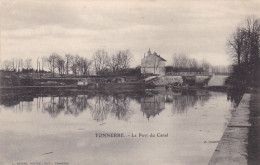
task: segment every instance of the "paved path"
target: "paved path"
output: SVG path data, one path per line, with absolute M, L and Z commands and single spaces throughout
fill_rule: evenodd
M 250 112 L 249 108 L 251 95 L 249 94 L 244 94 L 244 95 L 239 105 L 236 110 L 232 112 L 232 117 L 219 143 L 209 163 L 209 165 L 242 165 L 247 164 L 247 154 L 248 134 L 250 125 L 249 120 Z

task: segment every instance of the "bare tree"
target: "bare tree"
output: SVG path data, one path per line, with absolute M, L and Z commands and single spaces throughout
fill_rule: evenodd
M 99 75 L 103 72 L 108 69 L 108 62 L 109 64 L 108 60 L 109 60 L 108 52 L 107 52 L 104 50 L 98 50 L 94 53 L 93 58 L 93 64 L 96 74 Z
M 32 68 L 32 59 L 28 59 L 28 57 L 25 61 L 25 68 L 28 70 Z
M 48 58 L 44 57 L 41 58 L 42 63 L 41 68 L 42 66 L 42 70 L 43 72 L 44 68 L 48 62 Z
M 3 61 L 2 66 L 3 70 L 8 71 L 12 71 L 13 70 L 12 66 L 12 62 L 8 60 L 4 60 L 6 61 Z
M 231 56 L 234 60 L 233 71 L 229 81 L 230 84 L 238 84 L 241 86 L 249 85 L 255 82 L 256 82 L 256 75 L 259 63 L 260 47 L 260 19 L 256 19 L 253 17 L 248 17 L 244 22 L 244 24 L 241 24 L 237 29 L 234 34 L 232 34 L 229 40 L 227 45 L 228 51 Z
M 68 75 L 73 61 L 73 56 L 69 54 L 66 54 L 65 57 L 65 65 L 66 75 Z
M 256 61 L 257 62 L 258 61 L 260 53 L 260 19 L 256 19 L 252 17 L 251 18 L 247 18 L 247 29 L 245 30 L 247 33 L 247 41 L 251 44 L 246 48 L 250 49 L 246 52 L 248 52 L 247 62 L 251 64 L 252 65 L 257 65 Z
M 130 63 L 132 58 L 131 52 L 128 50 L 122 50 L 118 52 L 117 56 L 120 68 L 120 69 L 125 70 L 129 68 L 130 67 Z
M 77 55 L 76 54 L 73 58 L 72 64 L 71 67 L 72 73 L 76 76 L 78 74 L 79 70 L 80 62 L 81 58 Z
M 209 72 L 210 66 L 210 65 L 207 61 L 203 60 L 201 65 L 203 69 L 204 72 Z
M 109 58 L 108 62 L 108 66 L 113 73 L 117 72 L 119 69 L 119 65 L 120 65 L 118 60 L 117 55 L 113 55 Z
M 255 19 L 252 17 L 248 17 L 245 21 L 245 26 L 238 27 L 236 31 L 233 33 L 228 41 L 227 45 L 228 49 L 228 52 L 234 60 L 235 62 L 238 66 L 242 63 L 248 64 L 250 62 L 256 61 L 259 56 L 259 50 L 260 44 L 259 46 L 260 39 L 259 41 L 260 35 L 260 21 L 259 19 Z
M 177 67 L 175 68 L 181 67 L 181 65 L 180 62 L 181 64 L 179 56 L 176 55 L 176 53 L 173 57 L 173 67 Z
M 228 47 L 228 51 L 231 55 L 234 61 L 239 65 L 240 65 L 241 61 L 242 54 L 243 48 L 243 35 L 244 35 L 242 30 L 241 28 L 237 28 L 236 32 L 232 34 L 232 35 L 228 41 L 227 45 Z
M 17 71 L 21 71 L 23 68 L 23 58 L 22 60 L 21 58 L 17 60 Z
M 15 59 L 12 59 L 8 61 L 9 69 L 11 71 L 15 71 Z M 6 64 L 7 64 L 7 63 L 6 62 Z
M 91 61 L 86 58 L 80 58 L 79 65 L 78 65 L 80 73 L 82 74 L 80 75 L 86 75 L 84 76 L 89 75 L 90 71 L 90 67 L 92 63 Z
M 132 56 L 129 50 L 121 50 L 116 53 L 116 54 L 111 56 L 108 61 L 108 64 L 107 64 L 112 72 L 114 73 L 116 72 L 123 71 L 127 70 L 130 66 L 130 61 L 131 63 Z
M 58 69 L 59 75 L 62 75 L 63 76 L 65 72 L 65 61 L 61 56 L 57 56 L 56 63 L 58 64 L 56 64 Z
M 187 68 L 188 58 L 185 54 L 181 54 L 183 55 L 180 55 L 180 64 L 182 68 Z
M 53 78 L 54 76 L 55 69 L 57 66 L 57 60 L 59 57 L 60 56 L 56 53 L 52 53 L 48 58 L 47 60 L 49 69 L 52 74 Z
M 189 58 L 184 54 L 179 54 L 181 55 L 174 55 L 173 60 L 173 66 L 179 68 L 187 68 L 188 66 L 188 62 Z
M 190 71 L 196 71 L 196 72 L 200 70 L 199 62 L 195 59 L 194 58 L 190 58 L 190 57 L 184 54 L 182 54 L 176 55 L 176 53 L 173 57 L 173 67 L 175 70 Z
M 198 67 L 198 62 L 194 59 L 190 59 L 189 62 L 190 62 L 189 65 L 191 69 L 197 69 Z

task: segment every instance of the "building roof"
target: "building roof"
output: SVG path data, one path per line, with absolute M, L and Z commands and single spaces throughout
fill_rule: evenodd
M 159 55 L 155 54 L 154 55 L 156 56 L 162 60 L 163 61 L 167 61 Z
M 168 61 L 166 60 L 156 53 L 157 52 L 151 53 L 150 48 L 149 48 L 148 52 L 148 56 L 151 55 L 153 55 L 157 57 L 162 61 Z M 145 58 L 145 57 L 144 56 L 144 58 Z

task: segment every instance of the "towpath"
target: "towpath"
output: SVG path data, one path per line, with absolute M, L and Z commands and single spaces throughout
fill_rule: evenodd
M 257 89 L 253 92 L 244 94 L 244 95 L 239 105 L 236 110 L 232 112 L 232 116 L 231 120 L 226 129 L 208 165 L 218 164 L 223 165 L 242 165 L 246 164 L 251 165 L 260 165 L 260 70 L 259 68 L 257 79 Z

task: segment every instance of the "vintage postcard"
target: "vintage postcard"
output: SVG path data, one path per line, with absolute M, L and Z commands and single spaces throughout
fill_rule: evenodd
M 255 0 L 88 0 L 0 0 L 0 165 L 147 165 L 169 165 L 260 164 L 260 92 L 259 88 L 260 66 L 260 1 Z

